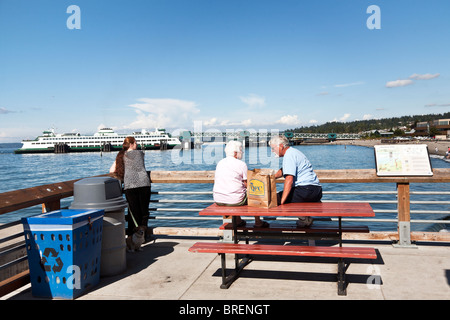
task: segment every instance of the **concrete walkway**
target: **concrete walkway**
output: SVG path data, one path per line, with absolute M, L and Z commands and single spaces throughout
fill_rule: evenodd
M 420 245 L 415 248 L 395 248 L 389 243 L 378 243 L 368 242 L 364 244 L 344 243 L 344 246 L 372 246 L 378 250 L 379 256 L 377 260 L 352 260 L 347 270 L 347 296 L 338 296 L 336 280 L 337 265 L 336 260 L 329 258 L 272 257 L 258 256 L 246 267 L 237 281 L 228 290 L 220 289 L 220 257 L 215 254 L 193 253 L 188 251 L 189 247 L 199 239 L 182 239 L 170 237 L 162 237 L 151 243 L 145 244 L 142 252 L 127 253 L 127 271 L 119 275 L 101 278 L 99 285 L 77 299 L 82 300 L 215 300 L 280 300 L 323 299 L 353 300 L 358 299 L 374 300 L 413 299 L 419 300 L 430 299 L 445 300 L 450 299 L 450 247 L 442 245 Z M 0 299 L 23 300 L 33 299 L 29 285 Z M 231 254 L 227 266 L 232 268 L 234 264 Z M 200 241 L 218 241 L 214 239 L 200 239 Z

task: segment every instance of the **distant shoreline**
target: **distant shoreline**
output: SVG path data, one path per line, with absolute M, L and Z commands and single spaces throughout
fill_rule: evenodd
M 15 147 L 20 148 L 18 147 L 22 146 L 22 143 L 18 142 L 20 143 L 14 142 L 11 142 L 7 143 L 0 143 L 0 148 L 17 148 Z
M 430 156 L 432 154 L 444 156 L 446 152 L 450 146 L 450 141 L 444 140 L 446 141 L 403 141 L 398 144 L 427 144 Z M 375 139 L 373 140 L 340 140 L 333 142 L 327 143 L 331 145 L 333 144 L 340 145 L 354 145 L 368 147 L 373 147 L 376 145 L 388 145 L 383 143 L 382 143 L 380 139 Z M 436 148 L 439 150 L 436 152 Z
M 398 144 L 427 144 L 428 146 L 429 154 L 444 156 L 446 152 L 450 146 L 450 140 L 443 141 L 403 141 Z M 351 145 L 362 146 L 372 148 L 376 145 L 387 145 L 383 143 L 382 144 L 381 139 L 377 139 L 363 140 L 356 139 L 354 140 L 338 140 L 333 142 L 325 143 L 323 144 L 332 145 Z M 11 148 L 16 147 L 18 148 L 23 144 L 19 143 L 0 143 L 0 148 Z M 439 149 L 436 153 L 436 146 Z M 309 145 L 307 144 L 300 144 L 303 145 Z

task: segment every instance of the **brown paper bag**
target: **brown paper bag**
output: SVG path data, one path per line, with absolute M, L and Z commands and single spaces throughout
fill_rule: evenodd
M 269 208 L 274 207 L 278 205 L 277 200 L 277 194 L 274 170 L 268 169 L 255 169 L 253 170 L 248 170 L 247 175 L 247 188 L 248 206 L 254 207 Z

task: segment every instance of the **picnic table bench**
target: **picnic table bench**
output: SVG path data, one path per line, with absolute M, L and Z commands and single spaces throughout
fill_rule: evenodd
M 229 228 L 233 229 L 234 243 L 227 243 L 197 242 L 188 250 L 192 252 L 205 253 L 218 253 L 221 257 L 221 265 L 222 283 L 220 288 L 227 289 L 238 277 L 240 272 L 251 260 L 251 255 L 273 255 L 315 257 L 329 257 L 338 259 L 337 285 L 338 284 L 338 295 L 346 295 L 345 273 L 346 269 L 344 259 L 350 258 L 355 259 L 377 259 L 377 254 L 374 248 L 342 247 L 342 234 L 344 230 L 352 232 L 368 232 L 368 228 L 362 226 L 343 228 L 341 217 L 373 217 L 375 214 L 368 203 L 317 202 L 319 203 L 290 203 L 267 209 L 244 206 L 236 207 L 219 206 L 214 204 L 206 208 L 199 213 L 201 215 L 232 216 L 232 224 L 222 224 L 221 228 L 225 229 Z M 315 226 L 310 228 L 302 228 L 282 226 L 265 228 L 247 227 L 236 227 L 236 216 L 292 216 L 338 217 L 338 227 Z M 279 237 L 282 232 L 291 232 L 302 233 L 311 235 L 315 233 L 329 233 L 338 234 L 339 246 L 308 246 L 261 244 L 248 244 L 248 238 L 256 235 L 261 238 L 268 238 Z M 235 254 L 235 268 L 231 274 L 226 275 L 226 254 Z M 240 232 L 248 232 L 244 236 L 247 243 L 243 244 L 239 243 Z M 248 231 L 253 232 L 249 237 Z M 241 259 L 240 255 L 246 255 Z
M 249 239 L 271 239 L 269 238 L 278 239 L 290 240 L 301 239 L 311 239 L 320 240 L 337 239 L 341 243 L 343 233 L 369 233 L 369 229 L 368 226 L 359 225 L 343 226 L 339 227 L 339 226 L 315 222 L 311 227 L 298 227 L 294 221 L 291 223 L 272 223 L 271 221 L 270 227 L 244 226 L 236 228 L 237 232 L 235 236 L 238 240 L 244 239 L 248 243 Z M 224 223 L 218 228 L 221 230 L 233 230 L 233 223 Z

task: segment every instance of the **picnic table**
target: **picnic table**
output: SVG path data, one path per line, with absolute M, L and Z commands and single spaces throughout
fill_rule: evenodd
M 342 226 L 342 217 L 374 217 L 375 213 L 369 204 L 363 202 L 353 203 L 331 202 L 305 202 L 303 203 L 289 203 L 270 208 L 261 208 L 245 206 L 232 207 L 213 204 L 199 212 L 200 216 L 223 216 L 232 218 L 231 224 L 224 224 L 220 228 L 233 230 L 233 243 L 219 242 L 215 243 L 209 242 L 197 242 L 188 250 L 192 252 L 217 253 L 221 256 L 222 278 L 221 288 L 226 289 L 238 278 L 240 272 L 251 260 L 251 255 L 274 255 L 320 257 L 333 257 L 338 259 L 338 266 L 337 279 L 339 295 L 346 295 L 345 272 L 346 268 L 344 259 L 348 258 L 357 259 L 377 259 L 377 254 L 374 248 L 352 247 L 344 247 L 342 243 L 342 232 L 368 232 L 368 227 L 354 227 L 346 228 Z M 238 227 L 236 223 L 236 216 L 289 217 L 311 216 L 315 217 L 338 217 L 338 227 L 315 226 L 310 228 L 297 228 L 294 224 L 290 226 L 271 226 L 267 228 L 245 227 Z M 310 245 L 306 246 L 292 245 L 257 244 L 250 244 L 247 240 L 245 244 L 239 243 L 240 235 L 248 238 L 252 236 L 271 239 L 276 238 L 282 239 L 285 232 L 311 236 L 316 233 L 328 233 L 337 235 L 339 242 L 338 246 L 322 246 Z M 225 254 L 235 254 L 235 267 L 233 273 L 226 275 Z M 239 255 L 245 255 L 244 259 Z

